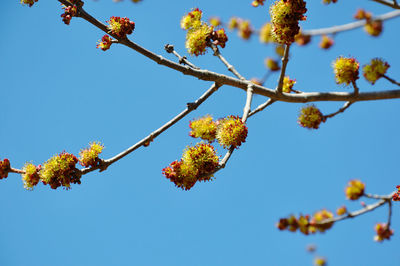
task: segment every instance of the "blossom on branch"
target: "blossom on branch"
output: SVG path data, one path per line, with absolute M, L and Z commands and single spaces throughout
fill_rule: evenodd
M 22 174 L 22 179 L 24 184 L 24 188 L 28 190 L 32 190 L 34 186 L 35 186 L 39 183 L 40 179 L 39 171 L 41 170 L 41 165 L 37 166 L 36 166 L 31 163 L 26 163 L 23 169 L 25 172 L 26 173 Z
M 87 167 L 92 166 L 90 167 L 95 167 L 99 165 L 100 161 L 98 157 L 104 148 L 104 144 L 103 146 L 100 142 L 91 142 L 93 143 L 89 143 L 90 147 L 85 149 L 82 149 L 79 154 L 79 162 L 82 166 Z
M 112 43 L 112 39 L 107 35 L 104 35 L 100 41 L 98 42 L 97 47 L 98 48 L 99 48 L 104 51 L 108 50 L 110 47 Z
M 255 0 L 252 2 L 252 6 L 254 7 L 258 7 L 260 5 L 264 5 L 265 0 Z
M 356 81 L 359 77 L 359 65 L 358 61 L 354 58 L 347 58 L 341 56 L 341 57 L 337 58 L 332 64 L 333 70 L 334 68 L 335 79 L 337 84 L 344 84 L 348 85 L 351 83 Z
M 189 134 L 192 137 L 197 138 L 201 138 L 210 142 L 214 141 L 216 137 L 216 134 L 217 126 L 210 115 L 206 115 L 206 116 L 200 118 L 192 121 L 190 121 L 189 126 L 191 130 Z
M 62 8 L 64 9 L 64 13 L 62 14 L 61 15 L 63 22 L 67 25 L 69 25 L 72 18 L 73 17 L 76 15 L 77 11 L 77 7 L 76 5 L 66 6 L 63 5 Z
M 120 38 L 125 38 L 127 34 L 128 35 L 132 33 L 135 28 L 135 24 L 134 22 L 129 20 L 129 18 L 125 17 L 124 18 L 111 16 L 110 20 L 106 21 L 109 25 L 107 27 L 110 33 L 115 35 Z
M 217 122 L 217 127 L 216 138 L 220 145 L 226 148 L 232 146 L 237 149 L 246 139 L 248 133 L 248 129 L 244 122 L 237 116 L 229 116 L 223 119 L 222 119 Z
M 387 70 L 390 66 L 389 64 L 381 59 L 377 58 L 375 58 L 371 60 L 370 64 L 365 65 L 362 70 L 363 70 L 363 75 L 367 81 L 374 85 L 375 82 L 384 75 L 385 75 Z
M 345 189 L 346 198 L 350 200 L 356 200 L 360 198 L 360 197 L 364 195 L 365 185 L 364 183 L 359 180 L 352 180 L 350 181 L 349 181 L 347 186 Z
M 302 0 L 277 0 L 270 8 L 271 21 L 273 25 L 273 35 L 277 42 L 284 44 L 290 44 L 294 41 L 294 37 L 298 34 L 300 29 L 299 25 L 299 21 L 306 20 L 305 14 L 307 10 L 306 6 L 306 2 Z
M 304 107 L 300 110 L 300 114 L 298 118 L 298 124 L 303 127 L 311 129 L 318 129 L 320 124 L 320 123 L 325 121 L 323 115 L 318 108 L 314 105 L 309 105 L 305 107 Z

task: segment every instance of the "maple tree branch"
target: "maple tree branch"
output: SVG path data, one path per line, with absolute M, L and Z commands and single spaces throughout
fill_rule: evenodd
M 211 47 L 213 50 L 214 51 L 214 55 L 218 57 L 227 68 L 230 72 L 232 72 L 235 76 L 241 80 L 246 80 L 236 69 L 233 65 L 232 65 L 223 57 L 218 48 L 216 45 L 212 44 Z
M 347 31 L 359 28 L 364 26 L 367 22 L 366 20 L 360 20 L 358 21 L 357 21 L 346 24 L 335 26 L 325 28 L 306 30 L 302 31 L 303 36 L 304 35 L 310 35 L 308 36 L 335 34 L 335 33 Z M 371 19 L 374 20 L 380 20 L 382 21 L 394 18 L 400 16 L 400 10 L 396 10 L 377 16 Z M 376 1 L 378 0 L 374 0 L 372 1 Z M 399 9 L 400 7 L 396 7 Z
M 166 44 L 164 48 L 168 53 L 172 53 L 178 58 L 179 62 L 179 63 L 188 65 L 190 67 L 196 69 L 200 69 L 200 68 L 194 65 L 194 64 L 187 60 L 186 56 L 183 56 L 183 57 L 178 54 L 174 48 L 174 46 L 169 44 Z
M 259 112 L 263 110 L 267 107 L 275 102 L 276 101 L 272 99 L 268 99 L 267 101 L 262 104 L 261 104 L 255 109 L 249 113 L 248 117 L 250 117 Z
M 103 160 L 102 164 L 98 167 L 86 168 L 81 170 L 81 174 L 86 174 L 93 171 L 97 169 L 105 170 L 108 166 L 117 161 L 121 159 L 140 147 L 148 144 L 158 136 L 183 118 L 188 114 L 194 110 L 215 92 L 216 92 L 221 85 L 214 83 L 203 95 L 194 102 L 187 104 L 187 108 L 180 113 L 172 119 L 156 130 L 154 131 L 146 137 L 141 140 L 127 149 L 111 158 L 107 159 L 108 160 Z
M 344 106 L 337 111 L 328 115 L 324 115 L 323 120 L 326 120 L 327 118 L 331 118 L 337 115 L 338 114 L 343 112 L 353 104 L 353 102 L 349 102 L 351 101 L 347 102 L 343 105 Z
M 393 195 L 396 192 L 393 192 L 388 195 L 384 196 L 381 196 L 381 199 L 373 204 L 367 205 L 363 208 L 356 211 L 346 213 L 346 214 L 328 219 L 326 219 L 322 221 L 317 223 L 319 225 L 328 224 L 330 223 L 348 219 L 353 218 L 371 211 L 377 208 L 386 204 L 391 204 L 391 199 Z M 390 215 L 388 216 L 391 216 L 391 207 L 390 210 Z
M 212 81 L 222 85 L 227 85 L 247 90 L 248 82 L 221 74 L 206 70 L 189 68 L 189 66 L 184 66 L 164 58 L 140 46 L 126 38 L 121 39 L 109 32 L 106 25 L 105 25 L 88 14 L 82 7 L 78 7 L 78 16 L 86 20 L 106 33 L 119 40 L 119 43 L 129 47 L 159 64 L 170 68 L 180 72 L 186 75 L 190 75 L 206 81 Z M 255 84 L 253 87 L 253 93 L 271 98 L 278 101 L 302 103 L 320 101 L 361 101 L 378 100 L 400 98 L 400 90 L 393 90 L 370 92 L 366 92 L 355 95 L 353 93 L 339 92 L 316 92 L 293 94 L 279 94 L 274 90 Z M 69 1 L 63 0 L 57 0 L 64 4 L 70 5 Z

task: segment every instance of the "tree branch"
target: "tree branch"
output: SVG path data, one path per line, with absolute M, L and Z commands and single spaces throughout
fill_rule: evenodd
M 324 115 L 324 120 L 329 119 L 327 118 L 331 118 L 337 115 L 338 114 L 343 112 L 353 104 L 353 102 L 346 102 L 343 106 L 342 108 L 341 108 L 337 111 L 328 115 Z
M 389 77 L 385 75 L 381 76 L 383 77 L 389 81 L 390 82 L 396 85 L 400 86 L 400 83 Z
M 186 104 L 188 107 L 179 114 L 165 124 L 161 127 L 154 131 L 149 135 L 135 144 L 124 151 L 111 158 L 104 160 L 102 164 L 98 167 L 86 168 L 81 170 L 82 174 L 86 174 L 95 170 L 98 169 L 104 170 L 110 165 L 115 162 L 126 156 L 143 145 L 148 144 L 154 139 L 187 115 L 194 110 L 215 92 L 221 86 L 215 83 L 203 94 L 203 95 L 194 102 Z
M 284 54 L 282 58 L 282 65 L 280 75 L 278 82 L 278 86 L 277 86 L 276 90 L 278 94 L 282 94 L 283 82 L 285 75 L 287 65 L 289 56 L 290 45 L 286 44 L 285 47 Z
M 317 223 L 319 225 L 327 224 L 351 218 L 353 218 L 371 211 L 385 204 L 390 204 L 387 202 L 391 202 L 392 195 L 396 192 L 392 192 L 391 194 L 385 196 L 381 196 L 384 198 L 375 203 L 368 205 L 361 209 L 353 212 L 348 212 L 347 214 L 340 216 L 335 217 L 330 219 L 326 219 L 321 222 Z
M 388 6 L 394 9 L 400 9 L 400 6 L 398 5 L 396 0 L 393 0 L 393 2 L 391 2 L 384 0 L 372 0 L 372 1 Z
M 246 80 L 235 68 L 233 65 L 232 65 L 223 57 L 218 48 L 216 45 L 212 44 L 211 47 L 213 49 L 214 53 L 214 55 L 218 57 L 220 59 L 230 72 L 231 72 L 238 78 L 243 81 Z
M 167 44 L 166 44 L 164 48 L 168 53 L 172 53 L 178 58 L 179 62 L 179 63 L 187 65 L 192 68 L 196 69 L 200 69 L 201 68 L 197 67 L 189 61 L 187 60 L 186 56 L 180 56 L 175 50 L 173 45 Z
M 368 22 L 365 20 L 360 20 L 358 21 L 342 25 L 325 28 L 306 30 L 302 31 L 303 36 L 304 35 L 309 35 L 311 36 L 329 34 L 334 34 L 340 32 L 347 31 L 359 28 L 365 25 Z M 371 20 L 380 20 L 382 21 L 394 18 L 400 16 L 400 10 L 395 10 L 375 17 Z M 371 1 L 375 1 L 377 0 L 373 0 Z M 396 8 L 399 9 L 399 7 Z

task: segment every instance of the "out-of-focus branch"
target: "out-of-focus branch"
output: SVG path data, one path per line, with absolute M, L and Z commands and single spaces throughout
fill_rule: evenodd
M 164 48 L 168 53 L 172 53 L 178 58 L 179 62 L 179 63 L 187 65 L 192 68 L 196 69 L 200 69 L 200 68 L 195 66 L 194 64 L 187 60 L 186 56 L 182 56 L 178 54 L 174 48 L 174 46 L 169 44 L 166 44 Z
M 324 28 L 317 29 L 307 30 L 302 31 L 302 34 L 305 35 L 313 36 L 318 35 L 323 35 L 334 34 L 340 32 L 347 31 L 359 28 L 364 26 L 367 22 L 366 20 L 360 20 L 358 21 L 342 25 Z M 382 21 L 394 18 L 400 16 L 400 10 L 396 10 L 377 16 L 374 17 L 373 20 L 380 20 Z M 397 7 L 393 7 L 398 9 L 400 8 L 398 5 Z M 373 0 L 373 1 L 377 1 L 378 0 Z
M 397 2 L 396 0 L 393 0 L 393 2 L 391 2 L 384 0 L 372 0 L 372 1 L 388 6 L 395 9 L 400 9 L 400 7 Z
M 391 202 L 392 195 L 396 192 L 392 192 L 391 194 L 385 196 L 381 196 L 382 199 L 380 200 L 375 203 L 368 205 L 361 209 L 353 212 L 348 212 L 347 214 L 340 216 L 335 217 L 330 219 L 326 219 L 321 222 L 317 223 L 317 224 L 321 225 L 339 221 L 347 219 L 356 217 L 363 214 L 371 211 L 377 208 L 386 204 L 390 204 Z M 391 212 L 390 215 L 391 217 Z
M 238 78 L 243 81 L 246 80 L 235 68 L 233 65 L 232 65 L 223 57 L 218 48 L 216 45 L 212 44 L 211 47 L 213 49 L 214 53 L 214 55 L 218 57 L 221 61 L 227 68 L 230 72 L 231 72 Z

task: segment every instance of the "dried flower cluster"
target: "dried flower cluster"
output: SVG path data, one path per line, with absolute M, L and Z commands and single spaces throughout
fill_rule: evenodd
M 77 11 L 77 7 L 76 5 L 64 6 L 63 4 L 62 8 L 64 9 L 64 13 L 62 14 L 61 15 L 63 22 L 67 25 L 69 25 L 72 18 L 73 17 L 76 15 Z
M 321 122 L 325 122 L 324 116 L 323 115 L 317 107 L 313 105 L 306 105 L 308 106 L 302 108 L 299 115 L 298 120 L 298 124 L 302 126 L 303 127 L 311 129 L 318 129 Z
M 276 41 L 282 44 L 290 44 L 294 41 L 294 37 L 298 34 L 300 29 L 299 25 L 299 21 L 306 20 L 305 14 L 307 10 L 306 7 L 306 2 L 302 0 L 277 0 L 270 8 L 271 21 L 273 25 L 273 35 Z
M 358 61 L 354 58 L 347 58 L 340 56 L 342 57 L 337 58 L 332 64 L 333 70 L 334 68 L 335 79 L 337 84 L 344 84 L 348 85 L 356 81 L 359 77 L 359 65 Z
M 214 30 L 214 26 L 209 26 L 206 22 L 202 21 L 202 11 L 197 8 L 182 17 L 180 25 L 182 29 L 187 30 L 186 41 L 185 45 L 189 53 L 189 54 L 197 56 L 205 53 L 207 47 L 211 46 L 211 43 L 218 45 L 224 48 L 228 39 L 224 29 Z
M 384 75 L 385 75 L 387 70 L 390 66 L 389 64 L 381 59 L 377 58 L 371 60 L 370 64 L 365 65 L 362 70 L 363 70 L 363 75 L 367 81 L 374 85 L 376 81 Z
M 364 183 L 359 180 L 352 180 L 348 182 L 348 184 L 345 189 L 346 198 L 350 200 L 356 200 L 360 198 L 360 197 L 364 195 L 365 185 Z
M 0 179 L 7 178 L 11 167 L 10 168 L 10 163 L 8 159 L 4 159 L 3 161 L 0 161 Z
M 313 234 L 317 232 L 323 232 L 329 229 L 333 226 L 333 222 L 325 222 L 329 219 L 333 219 L 333 213 L 325 209 L 315 213 L 312 218 L 308 215 L 301 215 L 297 218 L 292 215 L 287 218 L 281 218 L 276 226 L 280 230 L 288 230 L 295 233 L 298 229 L 302 233 L 306 235 Z

